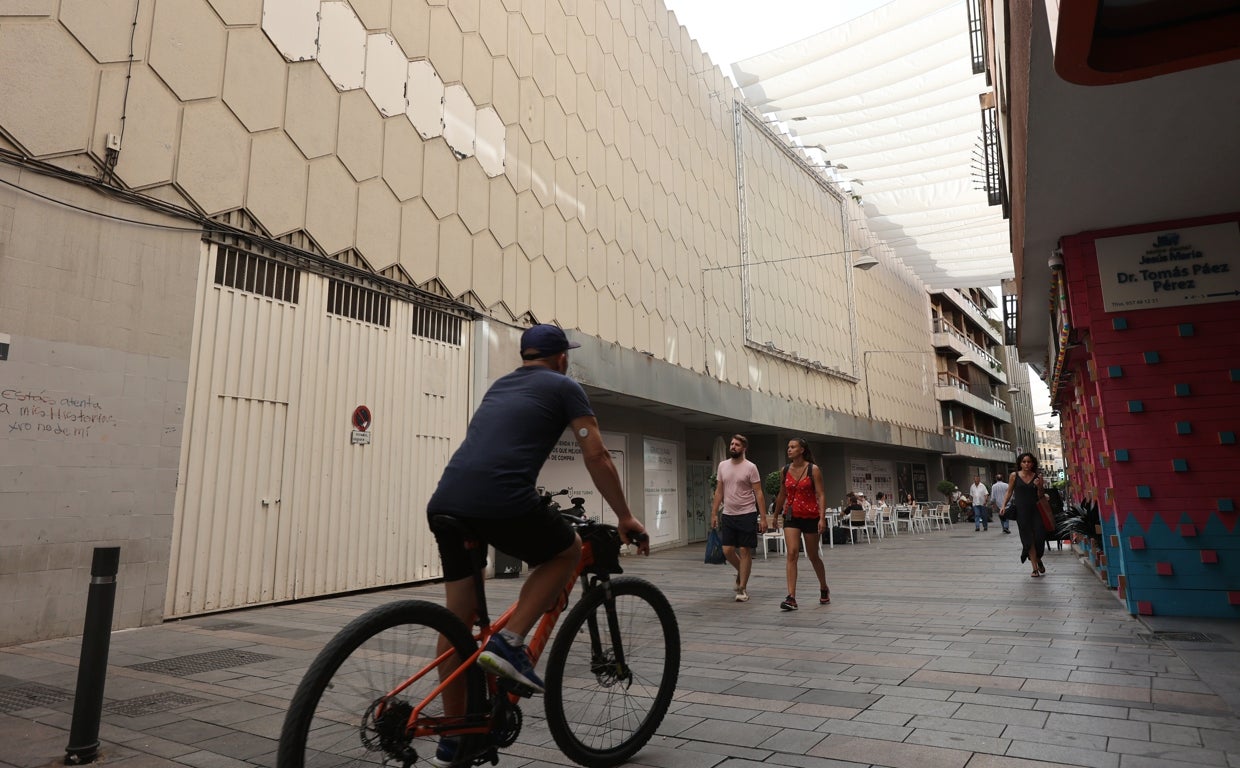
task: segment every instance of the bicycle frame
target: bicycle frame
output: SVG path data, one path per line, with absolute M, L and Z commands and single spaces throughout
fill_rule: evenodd
M 506 625 L 516 607 L 515 601 L 493 622 L 488 619 L 481 569 L 477 569 L 474 576 L 478 595 L 478 630 L 474 635 L 477 649 L 451 672 L 414 707 L 407 722 L 406 731 L 414 737 L 474 735 L 487 733 L 492 728 L 492 714 L 478 722 L 476 714 L 422 720 L 422 712 L 450 686 L 458 681 L 483 652 L 490 637 Z M 569 604 L 574 586 L 580 581 L 586 590 L 601 582 L 605 586 L 610 576 L 592 570 L 596 563 L 593 542 L 583 540 L 581 556 L 576 567 L 553 606 L 545 612 L 537 624 L 528 644 L 531 660 L 536 663 L 545 648 L 560 617 Z M 450 647 L 431 662 L 388 693 L 383 701 L 390 700 L 452 658 L 456 651 Z M 613 605 L 608 605 L 607 612 L 609 629 L 615 642 L 615 662 L 623 668 L 625 664 L 623 650 L 619 642 L 619 626 Z M 592 648 L 599 649 L 602 641 L 596 622 L 591 618 L 589 625 Z M 494 676 L 488 676 L 488 691 L 492 696 L 498 692 Z M 508 692 L 508 699 L 513 705 L 521 698 L 516 692 Z M 587 575 L 593 575 L 597 581 L 593 584 L 588 582 Z M 382 714 L 382 706 L 377 713 Z

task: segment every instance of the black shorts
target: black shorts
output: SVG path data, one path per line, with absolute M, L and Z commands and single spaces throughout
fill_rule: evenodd
M 573 544 L 577 533 L 558 511 L 540 504 L 529 512 L 515 517 L 499 518 L 478 518 L 456 517 L 468 534 L 464 536 L 452 529 L 435 532 L 445 581 L 454 581 L 472 576 L 474 567 L 470 554 L 465 545 L 465 538 L 472 538 L 485 543 L 534 567 L 550 560 Z M 428 518 L 441 513 L 428 509 Z M 487 556 L 484 550 L 482 557 L 485 566 Z
M 819 518 L 807 518 L 785 517 L 784 522 L 786 528 L 794 528 L 799 530 L 804 534 L 818 535 L 820 533 L 819 528 Z
M 758 514 L 756 510 L 750 513 L 735 515 L 720 514 L 720 532 L 722 546 L 742 547 L 757 549 L 757 530 Z

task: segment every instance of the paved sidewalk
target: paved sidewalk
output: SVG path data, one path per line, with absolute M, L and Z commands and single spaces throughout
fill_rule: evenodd
M 1069 550 L 1047 552 L 1047 577 L 1033 580 L 1017 561 L 1018 538 L 958 525 L 953 529 L 829 549 L 826 558 L 833 603 L 820 608 L 807 560 L 799 563 L 801 611 L 782 613 L 777 605 L 786 593 L 783 555 L 756 560 L 748 603 L 734 603 L 730 567 L 702 565 L 699 545 L 621 561 L 628 572 L 655 581 L 669 595 L 681 624 L 684 654 L 677 696 L 659 734 L 632 763 L 673 768 L 799 767 L 992 768 L 1067 766 L 1134 768 L 1240 767 L 1240 637 L 1236 622 L 1135 618 Z M 426 586 L 213 615 L 112 635 L 100 763 L 111 766 L 271 766 L 286 703 L 310 660 L 336 630 L 366 608 L 410 595 L 440 602 L 442 586 Z M 67 743 L 80 642 L 78 638 L 0 648 L 0 767 L 60 765 Z M 569 765 L 551 742 L 537 697 L 525 705 L 526 728 L 499 763 L 503 766 Z M 514 598 L 519 580 L 488 582 L 493 607 Z M 1156 632 L 1198 633 L 1196 641 L 1178 641 Z

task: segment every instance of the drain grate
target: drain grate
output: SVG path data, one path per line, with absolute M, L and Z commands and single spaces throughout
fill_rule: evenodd
M 201 673 L 221 670 L 274 659 L 274 656 L 238 650 L 220 650 L 131 665 L 127 668 L 145 672 L 150 672 L 177 677 L 184 677 Z
M 71 692 L 34 683 L 28 683 L 8 688 L 0 689 L 0 713 L 10 713 L 38 706 L 45 706 L 59 703 L 71 698 Z
M 1219 637 L 1200 632 L 1182 631 L 1154 631 L 1156 632 L 1141 635 L 1142 639 L 1152 642 L 1203 642 L 1207 643 L 1225 641 Z
M 207 700 L 201 698 L 174 692 L 163 692 L 115 702 L 107 705 L 105 709 L 110 713 L 118 714 L 131 717 L 139 717 L 165 711 L 183 708 Z

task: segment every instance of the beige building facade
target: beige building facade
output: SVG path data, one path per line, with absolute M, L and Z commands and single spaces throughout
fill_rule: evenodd
M 485 386 L 516 365 L 515 339 L 529 322 L 557 322 L 582 343 L 569 373 L 585 384 L 624 464 L 629 497 L 642 519 L 669 518 L 660 546 L 693 541 L 716 437 L 750 431 L 763 472 L 776 469 L 788 435 L 809 435 L 829 472 L 829 498 L 844 492 L 849 467 L 919 461 L 935 476 L 954 442 L 942 432 L 932 364 L 868 353 L 930 343 L 930 297 L 912 272 L 866 240 L 857 201 L 840 193 L 750 110 L 662 3 L 625 0 L 293 1 L 160 0 L 152 3 L 32 1 L 0 16 L 0 380 L 0 507 L 6 535 L 0 545 L 0 644 L 71 634 L 80 627 L 92 547 L 121 546 L 116 627 L 135 626 L 177 616 L 434 578 L 440 566 L 420 511 Z M 654 508 L 658 483 L 650 456 L 668 450 L 676 466 L 671 505 Z M 863 250 L 881 257 L 867 272 L 850 268 Z

